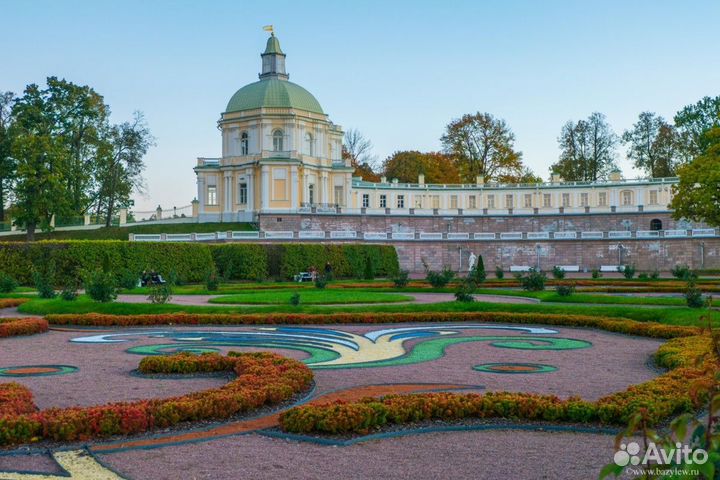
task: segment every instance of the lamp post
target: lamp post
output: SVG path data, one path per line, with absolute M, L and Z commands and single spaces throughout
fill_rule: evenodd
M 541 248 L 540 244 L 536 244 L 535 246 L 536 254 L 536 270 L 539 271 L 540 271 L 540 258 Z
M 625 249 L 624 244 L 623 246 L 620 242 L 618 245 L 618 261 L 620 266 L 624 265 L 623 264 L 623 252 Z

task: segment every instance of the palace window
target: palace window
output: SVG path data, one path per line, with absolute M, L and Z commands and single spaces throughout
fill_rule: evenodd
M 306 152 L 309 156 L 313 156 L 314 155 L 313 148 L 313 138 L 312 134 L 308 132 L 308 133 L 305 134 L 305 148 Z
M 381 194 L 380 197 L 380 208 L 387 208 L 387 197 L 385 194 Z
M 458 207 L 458 199 L 457 195 L 452 195 L 450 198 L 450 208 L 453 209 L 457 209 Z
M 432 199 L 432 208 L 435 209 L 439 209 L 440 207 L 440 199 L 439 195 L 434 195 Z
M 308 201 L 312 206 L 315 202 L 315 185 L 313 184 L 309 184 L 308 187 Z
M 650 204 L 654 205 L 658 203 L 658 194 L 657 190 L 650 190 L 649 193 L 649 204 Z
M 218 205 L 217 192 L 217 187 L 215 186 L 208 186 L 207 189 L 207 204 L 210 205 Z
M 422 197 L 421 195 L 417 195 L 413 198 L 415 198 L 415 208 L 417 209 L 421 209 L 422 207 Z
M 543 207 L 548 208 L 552 206 L 552 199 L 551 194 L 546 194 L 543 194 Z
M 272 135 L 273 141 L 273 151 L 279 152 L 284 151 L 284 138 L 283 131 L 279 129 L 273 131 Z
M 244 183 L 244 182 L 239 184 L 238 204 L 245 205 L 247 204 L 248 192 L 247 183 Z
M 513 195 L 511 194 L 507 194 L 505 197 L 505 207 L 509 209 L 512 208 L 513 208 Z
M 344 187 L 342 186 L 335 186 L 334 188 L 334 192 L 335 202 L 337 205 L 344 206 L 345 204 L 344 191 Z
M 369 194 L 363 194 L 362 197 L 362 207 L 365 208 L 369 208 L 370 204 L 370 198 Z
M 598 206 L 604 207 L 602 206 L 607 206 L 607 196 L 606 192 L 599 192 L 598 195 Z
M 532 194 L 525 194 L 524 197 L 524 207 L 527 208 L 532 208 Z
M 246 132 L 242 132 L 241 134 L 240 141 L 240 145 L 241 155 L 248 155 L 249 151 L 249 140 L 248 133 Z
M 562 196 L 562 207 L 569 207 L 570 205 L 570 194 L 568 193 L 563 193 Z
M 659 219 L 652 219 L 650 223 L 650 230 L 655 231 L 663 230 L 662 229 L 662 221 Z
M 404 208 L 405 202 L 405 200 L 404 195 L 398 195 L 397 198 L 397 208 L 401 209 Z
M 476 197 L 475 195 L 472 195 L 468 197 L 468 208 L 471 209 L 475 209 L 477 208 Z
M 495 207 L 495 198 L 494 194 L 492 194 L 487 196 L 487 208 L 492 209 L 496 208 Z
M 581 193 L 580 196 L 580 204 L 582 207 L 586 207 L 589 206 L 589 194 L 587 193 Z
M 622 194 L 622 204 L 623 206 L 627 206 L 632 205 L 632 192 L 630 191 L 623 191 Z

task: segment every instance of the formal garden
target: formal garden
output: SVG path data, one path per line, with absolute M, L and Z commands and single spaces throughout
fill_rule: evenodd
M 563 460 L 563 469 L 612 477 L 625 469 L 612 460 L 617 447 L 625 439 L 649 439 L 670 444 L 691 434 L 693 449 L 709 451 L 710 461 L 703 464 L 701 474 L 710 479 L 719 460 L 714 422 L 718 406 L 719 313 L 712 305 L 712 296 L 720 287 L 716 272 L 695 272 L 680 264 L 666 276 L 625 267 L 622 275 L 602 276 L 598 271 L 570 279 L 563 270 L 518 272 L 486 271 L 480 256 L 469 272 L 427 270 L 421 278 L 400 270 L 395 248 L 380 245 L 258 244 L 162 244 L 113 241 L 62 240 L 45 242 L 0 244 L 0 454 L 0 478 L 18 478 L 50 468 L 77 478 L 139 478 L 148 467 L 148 451 L 163 455 L 169 478 L 179 478 L 185 455 L 206 455 L 237 442 L 258 458 L 308 456 L 308 467 L 328 455 L 367 455 L 362 446 L 378 444 L 383 449 L 413 449 L 430 438 L 438 451 L 450 450 L 470 432 L 508 444 L 512 437 L 553 451 L 554 442 L 575 442 L 580 453 Z M 222 461 L 212 467 L 214 476 L 228 476 Z

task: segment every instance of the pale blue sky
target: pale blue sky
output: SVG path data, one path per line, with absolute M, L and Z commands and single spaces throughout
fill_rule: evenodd
M 720 95 L 720 59 L 717 36 L 720 1 L 352 1 L 317 2 L 313 1 L 64 1 L 0 0 L 1 28 L 0 90 L 20 92 L 28 82 L 43 83 L 46 76 L 54 75 L 94 87 L 112 107 L 114 121 L 127 120 L 135 109 L 143 111 L 158 142 L 147 157 L 147 196 L 135 199 L 139 210 L 186 205 L 195 195 L 194 164 L 197 156 L 220 156 L 220 136 L 215 124 L 234 91 L 256 80 L 266 36 L 260 27 L 273 23 L 284 50 L 291 79 L 312 92 L 335 123 L 358 129 L 374 142 L 374 153 L 381 159 L 399 149 L 438 150 L 444 126 L 453 118 L 469 112 L 486 111 L 505 119 L 514 131 L 526 164 L 545 178 L 550 164 L 557 159 L 557 136 L 564 121 L 583 118 L 593 111 L 604 112 L 618 134 L 632 125 L 640 111 L 651 110 L 669 118 L 683 106 L 708 95 Z M 622 161 L 626 175 L 632 175 L 628 162 Z

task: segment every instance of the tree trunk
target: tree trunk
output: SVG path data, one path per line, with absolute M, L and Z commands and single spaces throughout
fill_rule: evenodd
M 109 199 L 108 202 L 107 212 L 105 225 L 106 227 L 110 227 L 111 226 L 112 216 L 114 205 L 114 201 L 111 199 Z
M 4 195 L 4 189 L 2 185 L 2 181 L 0 178 L 0 222 L 4 222 L 5 220 Z
M 27 242 L 31 242 L 35 240 L 35 232 L 36 226 L 35 222 L 31 222 L 33 223 L 28 223 L 26 226 L 26 240 Z

